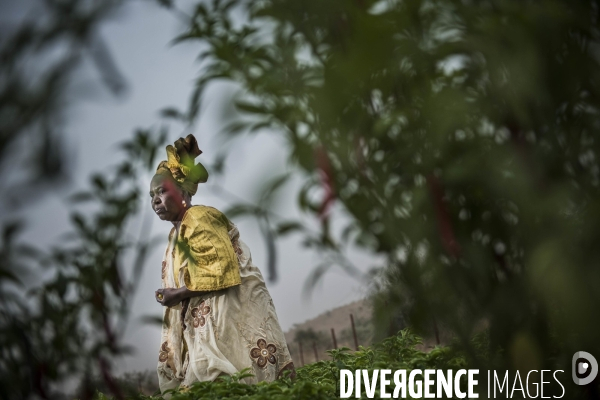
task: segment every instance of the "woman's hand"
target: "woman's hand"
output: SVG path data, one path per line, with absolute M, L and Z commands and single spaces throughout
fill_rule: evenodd
M 184 286 L 180 288 L 162 288 L 155 291 L 155 297 L 157 301 L 162 305 L 167 307 L 171 307 L 184 300 L 191 297 L 200 296 L 209 292 L 197 291 L 191 291 Z
M 155 297 L 157 301 L 162 305 L 167 307 L 171 307 L 177 304 L 183 300 L 181 288 L 178 289 L 174 288 L 162 288 L 155 291 Z

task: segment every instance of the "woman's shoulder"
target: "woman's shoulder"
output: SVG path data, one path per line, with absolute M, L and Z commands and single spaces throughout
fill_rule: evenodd
M 227 219 L 223 213 L 219 210 L 215 208 L 210 206 L 200 205 L 194 205 L 188 209 L 183 219 L 182 223 L 189 222 L 198 222 L 203 219 L 209 217 L 220 219 L 227 221 Z
M 189 208 L 183 218 L 180 229 L 180 235 L 184 237 L 194 235 L 194 232 L 198 232 L 203 231 L 210 235 L 215 234 L 218 232 L 228 232 L 231 226 L 231 222 L 227 218 L 222 212 L 215 208 L 210 206 L 198 205 Z

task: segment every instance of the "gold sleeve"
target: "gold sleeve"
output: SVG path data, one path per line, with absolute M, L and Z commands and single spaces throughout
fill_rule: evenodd
M 180 228 L 177 254 L 175 260 L 175 277 L 183 277 L 185 286 L 190 290 L 197 291 L 213 291 L 227 288 L 241 283 L 238 260 L 228 234 L 228 220 L 221 212 L 211 207 L 201 206 L 196 206 L 189 209 L 184 217 Z M 176 282 L 180 286 L 181 282 Z

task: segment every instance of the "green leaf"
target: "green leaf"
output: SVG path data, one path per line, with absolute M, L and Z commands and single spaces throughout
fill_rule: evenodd
M 239 100 L 235 102 L 235 104 L 236 108 L 241 111 L 253 114 L 266 114 L 270 111 L 265 106 L 257 104 L 254 104 L 246 101 L 240 100 Z
M 91 193 L 87 191 L 81 191 L 69 196 L 69 201 L 75 203 L 87 202 L 93 200 L 95 196 Z
M 299 231 L 304 231 L 304 227 L 301 223 L 293 221 L 286 221 L 288 222 L 283 222 L 277 225 L 275 231 L 278 237 L 279 236 L 284 236 L 290 233 L 296 232 Z
M 228 217 L 227 218 L 231 219 L 235 218 L 239 216 L 252 215 L 257 215 L 261 213 L 260 209 L 253 205 L 247 204 L 237 204 L 225 210 L 224 214 Z
M 160 113 L 161 117 L 179 120 L 186 120 L 185 115 L 178 110 L 174 108 L 170 107 L 172 108 L 165 108 L 160 111 Z
M 265 186 L 262 191 L 261 198 L 261 204 L 269 200 L 271 196 L 287 182 L 290 176 L 289 172 L 274 178 L 268 183 Z

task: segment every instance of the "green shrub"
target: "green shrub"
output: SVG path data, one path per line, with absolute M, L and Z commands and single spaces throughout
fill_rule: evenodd
M 369 347 L 360 347 L 359 351 L 353 352 L 347 347 L 328 351 L 331 360 L 316 362 L 297 369 L 297 377 L 293 382 L 287 377 L 270 383 L 264 382 L 251 386 L 240 381 L 249 374 L 247 369 L 231 377 L 225 377 L 216 382 L 199 382 L 187 389 L 172 392 L 171 400 L 221 399 L 225 398 L 254 400 L 265 399 L 328 399 L 339 398 L 339 369 L 347 369 L 351 370 L 364 369 L 371 371 L 375 369 L 407 370 L 432 368 L 447 369 L 461 369 L 467 367 L 467 359 L 452 346 L 436 347 L 428 352 L 422 351 L 417 348 L 422 341 L 418 336 L 406 329 L 397 334 Z M 163 400 L 162 395 L 150 396 L 138 395 L 135 399 L 154 400 Z M 98 392 L 96 400 L 104 400 L 110 398 Z M 360 393 L 364 396 L 364 386 Z

